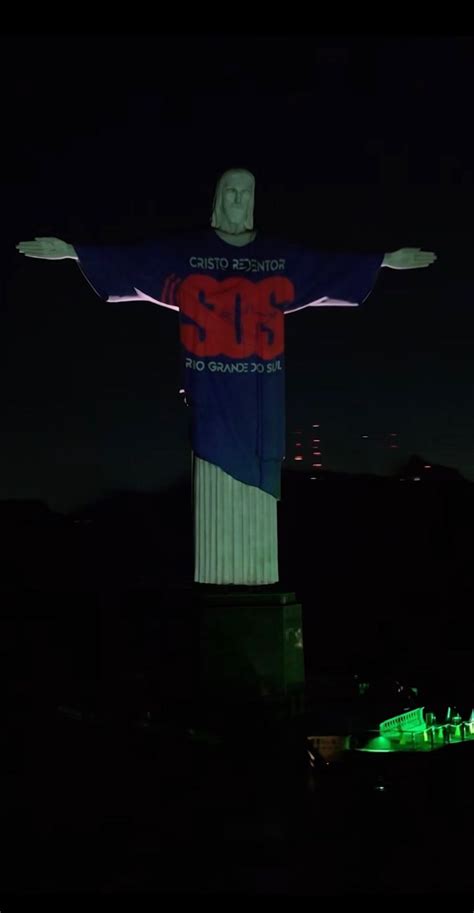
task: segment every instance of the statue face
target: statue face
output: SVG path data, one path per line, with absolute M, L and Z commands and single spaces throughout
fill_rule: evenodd
M 234 229 L 244 230 L 249 221 L 249 213 L 254 193 L 254 183 L 253 178 L 248 172 L 242 171 L 231 171 L 224 176 L 222 186 L 222 207 L 224 215 Z

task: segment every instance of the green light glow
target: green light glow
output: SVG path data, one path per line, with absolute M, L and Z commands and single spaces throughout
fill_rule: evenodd
M 389 740 L 382 736 L 377 736 L 377 737 L 370 739 L 365 747 L 358 750 L 362 751 L 379 752 L 386 752 L 384 753 L 396 751 L 396 750 L 391 744 Z
M 327 759 L 333 760 L 349 750 L 371 753 L 386 753 L 427 752 L 434 751 L 454 745 L 460 745 L 474 738 L 474 712 L 464 722 L 459 714 L 452 718 L 451 708 L 447 715 L 450 721 L 446 724 L 437 722 L 434 713 L 428 711 L 425 721 L 422 713 L 423 707 L 405 712 L 398 717 L 393 717 L 381 724 L 385 732 L 375 729 L 359 731 L 347 736 L 308 736 L 308 741 L 311 745 L 312 751 L 308 750 L 313 767 L 316 753 Z
M 446 716 L 447 723 L 437 723 L 433 714 L 428 712 L 426 721 L 423 716 L 424 708 L 420 707 L 384 721 L 380 725 L 380 733 L 378 737 L 370 737 L 367 732 L 367 743 L 356 750 L 377 753 L 400 752 L 425 752 L 442 748 L 448 745 L 459 744 L 471 740 L 474 734 L 472 724 L 472 713 L 469 721 L 463 722 L 459 714 L 453 715 L 452 710 L 449 706 Z

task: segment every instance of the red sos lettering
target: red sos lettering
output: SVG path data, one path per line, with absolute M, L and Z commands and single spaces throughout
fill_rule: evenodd
M 192 323 L 181 322 L 181 341 L 186 350 L 199 357 L 223 355 L 234 358 L 245 358 L 255 355 L 268 361 L 284 351 L 284 321 L 283 306 L 294 301 L 295 291 L 292 282 L 286 278 L 275 276 L 256 282 L 243 278 L 231 278 L 219 281 L 207 276 L 193 274 L 180 284 L 177 295 L 180 312 L 191 319 Z

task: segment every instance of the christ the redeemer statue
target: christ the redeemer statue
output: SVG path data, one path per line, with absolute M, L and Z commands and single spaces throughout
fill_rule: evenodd
M 248 170 L 238 169 L 225 172 L 217 182 L 210 228 L 200 233 L 182 234 L 140 244 L 105 246 L 70 244 L 56 238 L 39 238 L 16 246 L 25 256 L 47 259 L 75 259 L 94 290 L 104 301 L 115 303 L 145 300 L 179 312 L 184 392 L 190 415 L 193 473 L 195 582 L 211 584 L 264 585 L 278 582 L 277 503 L 280 497 L 281 465 L 285 448 L 284 360 L 284 318 L 306 307 L 355 307 L 361 304 L 372 290 L 380 268 L 411 269 L 427 267 L 436 260 L 435 254 L 408 247 L 391 253 L 362 254 L 321 252 L 260 237 L 254 226 L 255 180 Z

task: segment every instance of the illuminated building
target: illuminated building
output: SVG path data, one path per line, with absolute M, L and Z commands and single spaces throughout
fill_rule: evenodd
M 320 424 L 315 422 L 308 428 L 300 428 L 289 431 L 288 435 L 287 454 L 286 458 L 287 466 L 302 471 L 312 470 L 310 477 L 311 482 L 321 477 L 318 474 L 323 468 L 320 429 Z

